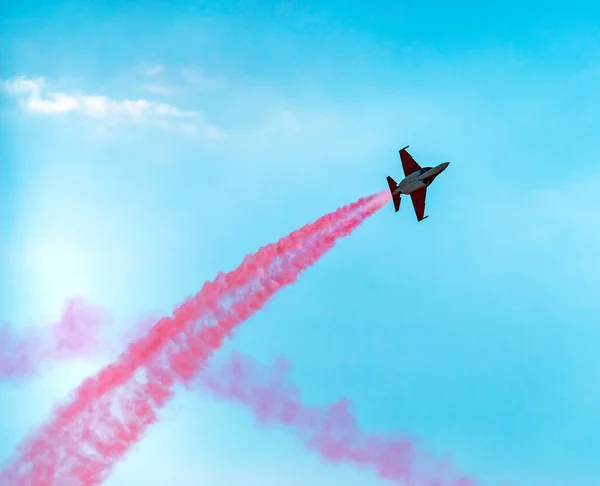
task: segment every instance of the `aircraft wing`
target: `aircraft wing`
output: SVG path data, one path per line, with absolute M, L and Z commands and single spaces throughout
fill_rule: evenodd
M 425 205 L 427 190 L 426 186 L 423 188 L 418 190 L 410 194 L 417 219 L 421 221 L 429 216 L 424 216 L 425 209 Z
M 419 165 L 413 158 L 406 150 L 407 146 L 399 151 L 400 156 L 405 176 L 407 176 L 421 169 Z

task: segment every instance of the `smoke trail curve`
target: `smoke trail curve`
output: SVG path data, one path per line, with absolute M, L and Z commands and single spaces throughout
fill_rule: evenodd
M 327 406 L 310 406 L 303 403 L 300 390 L 289 381 L 288 375 L 290 366 L 286 360 L 277 360 L 270 366 L 260 366 L 258 362 L 239 353 L 234 353 L 220 365 L 213 363 L 194 378 L 193 383 L 202 391 L 208 392 L 218 399 L 235 402 L 250 410 L 261 425 L 282 425 L 294 432 L 307 448 L 316 452 L 328 463 L 346 462 L 358 467 L 373 467 L 380 477 L 404 486 L 476 486 L 475 480 L 460 474 L 447 462 L 442 461 L 422 451 L 417 451 L 412 440 L 397 434 L 386 437 L 361 430 L 351 410 L 351 402 L 345 398 Z
M 54 410 L 52 417 L 18 447 L 16 457 L 0 475 L 0 484 L 45 486 L 56 485 L 99 485 L 110 473 L 114 466 L 141 437 L 148 426 L 157 420 L 157 411 L 172 397 L 174 383 L 189 381 L 208 357 L 216 350 L 233 329 L 257 311 L 277 290 L 294 282 L 300 273 L 313 264 L 342 237 L 348 235 L 365 219 L 374 213 L 390 199 L 384 190 L 324 216 L 271 245 L 261 248 L 256 254 L 246 257 L 240 267 L 205 284 L 200 292 L 175 309 L 172 316 L 160 319 L 146 337 L 130 345 L 115 363 L 104 368 L 95 376 L 84 381 L 68 403 Z M 228 307 L 219 305 L 220 301 L 228 296 L 234 289 Z M 197 322 L 203 316 L 210 316 L 211 324 Z

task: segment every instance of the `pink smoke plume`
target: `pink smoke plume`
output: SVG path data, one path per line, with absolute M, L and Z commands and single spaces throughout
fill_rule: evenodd
M 236 352 L 229 359 L 219 365 L 213 362 L 195 376 L 191 383 L 218 399 L 238 403 L 251 411 L 261 425 L 282 425 L 296 433 L 308 448 L 314 450 L 327 462 L 345 461 L 361 467 L 373 467 L 381 477 L 396 481 L 400 484 L 463 486 L 475 484 L 464 478 L 458 478 L 449 464 L 444 471 L 441 461 L 429 458 L 423 453 L 414 449 L 412 441 L 400 436 L 386 438 L 361 431 L 351 411 L 351 401 L 342 399 L 329 406 L 317 407 L 303 404 L 300 390 L 291 383 L 288 377 L 290 364 L 281 358 L 268 366 L 261 366 L 257 361 Z M 68 349 L 68 355 L 32 353 L 28 354 L 30 367 L 40 364 L 42 360 L 95 356 L 108 356 L 115 352 L 104 335 L 109 332 L 112 321 L 108 312 L 102 308 L 89 305 L 79 299 L 71 299 L 66 304 L 61 318 L 43 333 L 47 339 L 48 349 Z M 144 320 L 137 324 L 126 336 L 147 332 L 148 323 Z M 42 342 L 41 334 L 33 340 L 31 332 L 29 342 Z M 13 341 L 18 341 L 12 334 Z M 4 348 L 7 343 L 2 341 Z
M 71 299 L 65 304 L 61 318 L 50 326 L 39 329 L 28 329 L 20 333 L 12 326 L 6 323 L 0 328 L 0 378 L 20 379 L 37 374 L 41 366 L 49 362 L 77 357 L 95 355 L 105 351 L 106 343 L 102 341 L 106 335 L 104 328 L 111 326 L 110 314 L 102 308 L 89 306 L 82 299 Z
M 227 336 L 240 324 L 262 307 L 280 288 L 292 284 L 304 270 L 313 264 L 341 238 L 348 235 L 369 216 L 373 214 L 389 200 L 389 193 L 383 191 L 326 215 L 272 244 L 263 247 L 254 255 L 247 256 L 238 268 L 205 284 L 200 292 L 175 309 L 172 317 L 161 318 L 145 337 L 131 344 L 116 362 L 102 369 L 97 375 L 86 380 L 75 391 L 69 402 L 55 409 L 50 419 L 18 447 L 15 458 L 0 475 L 0 484 L 45 486 L 62 484 L 79 485 L 99 485 L 111 472 L 114 466 L 142 436 L 149 425 L 157 421 L 157 413 L 173 395 L 175 383 L 188 383 Z
M 402 437 L 385 438 L 363 432 L 358 427 L 356 419 L 352 414 L 350 400 L 341 400 L 329 406 L 319 407 L 304 405 L 301 399 L 301 391 L 291 383 L 287 375 L 290 367 L 287 361 L 280 359 L 267 366 L 261 366 L 257 361 L 236 352 L 220 366 L 214 362 L 195 376 L 193 384 L 210 393 L 216 398 L 238 403 L 253 412 L 258 422 L 264 425 L 283 425 L 295 432 L 308 448 L 314 450 L 328 462 L 346 461 L 359 466 L 373 466 L 380 476 L 403 484 L 426 485 L 473 485 L 465 478 L 458 478 L 449 466 L 446 471 L 440 468 L 440 461 L 434 461 L 421 452 L 415 451 L 411 441 Z M 62 316 L 44 335 L 49 338 L 49 349 L 68 349 L 68 355 L 49 354 L 48 359 L 58 359 L 102 355 L 109 356 L 114 350 L 106 347 L 109 341 L 102 336 L 108 332 L 111 321 L 109 313 L 102 308 L 88 305 L 80 299 L 72 299 L 66 303 Z M 44 354 L 29 354 L 30 366 L 40 365 L 33 360 L 44 360 Z M 136 334 L 146 329 L 147 322 L 141 322 L 132 330 Z M 65 343 L 65 331 L 72 331 Z M 415 471 L 421 462 L 421 472 Z M 43 340 L 39 337 L 34 341 L 39 343 Z
M 236 402 L 251 410 L 258 422 L 264 425 L 283 425 L 293 430 L 309 449 L 316 451 L 324 460 L 334 463 L 344 461 L 359 467 L 373 467 L 381 477 L 402 485 L 421 486 L 475 486 L 475 480 L 458 475 L 450 464 L 437 460 L 414 448 L 412 441 L 397 434 L 387 437 L 367 433 L 361 430 L 351 410 L 351 401 L 344 399 L 324 407 L 304 405 L 300 390 L 288 380 L 289 364 L 284 360 L 277 360 L 269 367 L 261 366 L 255 360 L 236 353 L 219 366 L 213 363 L 195 378 L 194 383 L 202 389 L 208 391 L 217 398 Z

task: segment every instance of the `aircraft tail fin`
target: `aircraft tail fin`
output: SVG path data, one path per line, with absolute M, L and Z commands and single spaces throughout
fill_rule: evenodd
M 394 194 L 394 192 L 397 188 L 398 187 L 396 182 L 389 176 L 387 176 L 387 180 L 393 200 L 394 204 L 395 211 L 397 212 L 399 211 L 400 203 L 400 199 L 401 197 L 399 193 Z

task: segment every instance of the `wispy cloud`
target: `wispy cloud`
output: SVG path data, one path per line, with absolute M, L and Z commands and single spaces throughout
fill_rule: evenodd
M 70 94 L 48 90 L 46 80 L 42 77 L 31 79 L 22 76 L 8 80 L 3 81 L 2 86 L 6 92 L 18 98 L 23 108 L 30 112 L 50 116 L 56 116 L 75 113 L 88 117 L 99 119 L 109 119 L 115 121 L 142 123 L 150 123 L 169 128 L 177 128 L 186 133 L 203 135 L 210 139 L 221 138 L 223 134 L 220 129 L 204 122 L 199 111 L 184 111 L 168 103 L 143 99 L 131 100 L 115 100 L 103 95 Z
M 166 86 L 157 84 L 142 84 L 142 89 L 151 93 L 156 94 L 162 95 L 166 95 L 166 96 L 174 94 L 174 90 Z
M 154 66 L 149 66 L 144 68 L 143 70 L 143 74 L 147 76 L 155 76 L 159 74 L 165 70 L 165 67 L 162 65 L 152 65 Z
M 152 115 L 167 117 L 192 118 L 199 115 L 194 111 L 182 111 L 170 104 L 142 99 L 117 101 L 103 95 L 92 95 L 70 94 L 48 91 L 45 78 L 28 79 L 23 76 L 4 82 L 4 87 L 9 93 L 17 95 L 24 101 L 24 106 L 30 111 L 50 115 L 54 115 L 71 112 L 79 112 L 85 115 L 101 117 L 116 115 L 125 115 L 140 119 Z
M 204 88 L 214 88 L 220 86 L 222 83 L 222 79 L 219 77 L 206 75 L 202 70 L 197 67 L 193 66 L 189 66 L 182 69 L 181 73 L 183 78 L 187 83 L 200 86 Z

